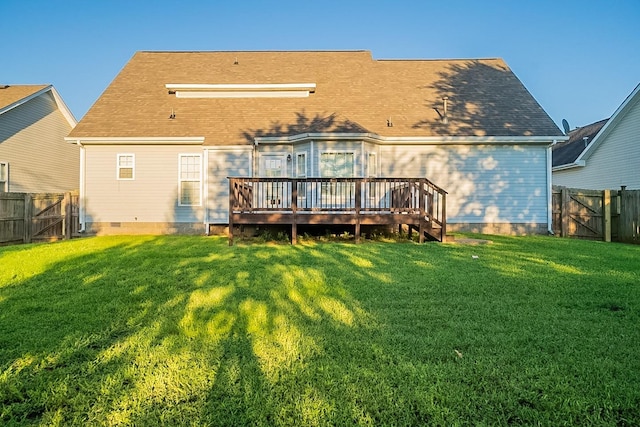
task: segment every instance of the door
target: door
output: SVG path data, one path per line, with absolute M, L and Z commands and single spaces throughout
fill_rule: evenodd
M 258 189 L 258 197 L 262 198 L 264 205 L 268 208 L 283 208 L 283 197 L 286 190 L 284 181 L 277 180 L 269 181 L 261 182 Z M 261 154 L 260 159 L 259 176 L 267 178 L 280 178 L 286 176 L 286 155 L 282 154 Z

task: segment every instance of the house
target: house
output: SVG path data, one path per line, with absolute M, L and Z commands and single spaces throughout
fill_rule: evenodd
M 277 221 L 292 204 L 292 179 L 296 179 L 296 209 L 313 198 L 316 204 L 334 197 L 328 206 L 307 205 L 305 213 L 327 210 L 322 220 L 332 222 L 337 211 L 354 209 L 354 196 L 376 201 L 377 205 L 355 209 L 375 213 L 397 188 L 390 181 L 404 177 L 428 179 L 446 200 L 447 229 L 499 233 L 546 233 L 551 225 L 551 145 L 566 138 L 502 59 L 422 60 L 377 60 L 367 51 L 248 51 L 240 52 L 136 52 L 66 139 L 81 148 L 81 216 L 88 233 L 205 232 L 230 222 L 229 204 L 239 207 L 238 196 L 253 198 L 245 206 L 254 214 L 259 197 L 269 202 L 261 219 Z M 230 195 L 230 177 L 251 177 L 255 181 L 231 182 L 235 189 Z M 243 193 L 241 185 L 259 185 Z M 405 193 L 405 206 L 415 190 Z
M 640 86 L 639 84 L 617 109 L 610 119 L 600 121 L 574 130 L 569 133 L 569 140 L 553 146 L 553 184 L 561 186 L 594 190 L 615 189 L 625 185 L 629 189 L 640 189 Z
M 0 85 L 0 192 L 53 193 L 77 190 L 79 185 L 79 147 L 67 143 L 64 139 L 76 124 L 76 120 L 52 85 Z

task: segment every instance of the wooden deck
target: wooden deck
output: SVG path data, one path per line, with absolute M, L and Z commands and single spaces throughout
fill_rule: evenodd
M 419 234 L 421 244 L 425 239 L 443 241 L 446 235 L 446 191 L 424 178 L 254 178 L 229 177 L 229 245 L 233 244 L 235 225 L 251 224 L 255 225 L 266 224 L 291 225 L 291 243 L 297 243 L 297 225 L 353 225 L 356 242 L 360 242 L 360 225 L 407 225 L 410 232 L 415 229 Z

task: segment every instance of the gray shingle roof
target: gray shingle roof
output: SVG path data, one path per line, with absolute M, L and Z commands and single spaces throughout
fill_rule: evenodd
M 552 152 L 552 166 L 554 167 L 574 163 L 578 157 L 607 122 L 610 119 L 604 119 L 597 122 L 581 127 L 575 129 L 569 132 L 569 140 L 554 145 Z

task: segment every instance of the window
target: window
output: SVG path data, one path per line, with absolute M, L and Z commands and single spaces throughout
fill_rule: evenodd
M 134 180 L 135 158 L 134 154 L 117 154 L 117 180 Z
M 307 178 L 307 174 L 306 153 L 302 152 L 303 153 L 297 153 L 296 156 L 296 177 L 303 178 Z
M 354 152 L 325 152 L 320 154 L 320 172 L 322 177 L 350 178 L 354 176 Z M 354 182 L 327 182 L 322 184 L 321 192 L 323 198 L 332 204 L 343 204 L 353 198 L 355 191 Z
M 353 177 L 354 165 L 354 152 L 323 152 L 320 157 L 320 172 L 322 177 Z
M 377 155 L 373 152 L 369 152 L 367 155 L 367 176 L 370 178 L 374 178 L 378 176 L 378 172 Z M 378 198 L 378 183 L 374 182 L 370 182 L 367 189 L 368 195 L 372 200 Z
M 4 162 L 0 162 L 0 192 L 8 192 L 8 163 Z
M 306 153 L 302 152 L 296 154 L 296 178 L 306 178 L 307 174 Z M 299 182 L 297 192 L 299 198 L 305 198 L 307 193 L 306 191 L 307 187 L 307 182 Z
M 197 206 L 201 205 L 201 154 L 179 154 L 179 206 Z

